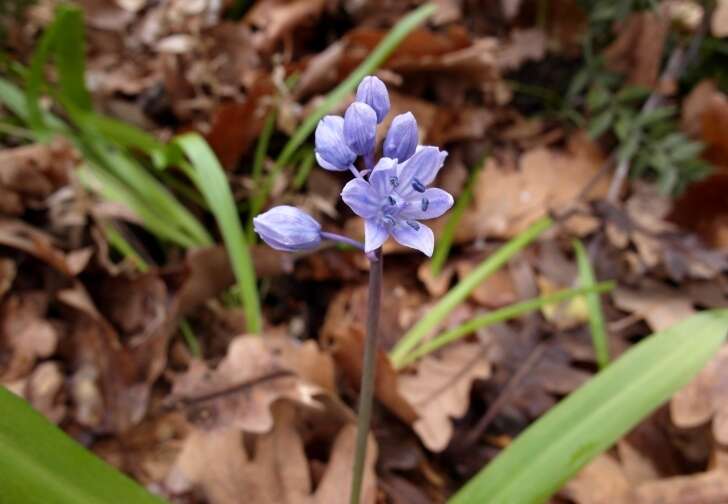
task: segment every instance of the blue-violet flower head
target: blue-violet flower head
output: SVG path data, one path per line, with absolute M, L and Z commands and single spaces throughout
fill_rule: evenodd
M 358 155 L 368 155 L 372 153 L 374 148 L 376 134 L 377 120 L 376 112 L 367 104 L 360 102 L 353 102 L 347 109 L 344 116 L 343 133 L 348 147 Z
M 356 178 L 347 183 L 342 192 L 342 198 L 353 211 L 365 220 L 365 252 L 371 252 L 381 247 L 390 234 L 402 245 L 417 249 L 428 256 L 432 255 L 434 244 L 434 236 L 431 229 L 418 221 L 439 217 L 452 207 L 454 199 L 451 195 L 442 189 L 425 187 L 433 182 L 448 153 L 432 146 L 418 147 L 414 155 L 404 162 L 384 157 L 377 164 L 367 180 Z
M 349 148 L 344 138 L 344 120 L 342 117 L 329 115 L 322 118 L 318 124 L 315 133 L 315 154 L 319 165 L 328 170 L 337 171 L 343 171 L 348 170 L 357 157 L 356 153 Z
M 410 111 L 396 116 L 392 122 L 383 143 L 383 156 L 396 159 L 400 162 L 407 160 L 414 154 L 417 146 L 419 137 L 417 123 L 414 116 Z
M 282 205 L 274 207 L 264 213 L 257 216 L 253 219 L 254 229 L 265 243 L 277 250 L 291 252 L 315 249 L 321 243 L 321 226 L 313 217 L 295 207 Z
M 390 102 L 388 92 L 386 86 L 380 79 L 375 76 L 367 76 L 362 80 L 357 89 L 356 97 L 356 101 L 365 103 L 371 107 L 376 113 L 377 123 L 381 123 L 390 110 Z

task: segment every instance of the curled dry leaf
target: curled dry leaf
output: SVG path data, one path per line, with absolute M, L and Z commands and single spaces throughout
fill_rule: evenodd
M 728 445 L 728 346 L 724 346 L 718 353 L 694 379 L 674 396 L 670 403 L 670 410 L 673 421 L 678 427 L 687 428 L 693 428 L 707 423 L 712 419 L 712 430 L 715 438 L 721 445 Z
M 230 345 L 226 356 L 215 369 L 211 370 L 202 362 L 194 361 L 188 370 L 174 379 L 171 402 L 186 406 L 192 418 L 206 429 L 228 427 L 248 432 L 261 433 L 269 431 L 273 425 L 272 405 L 284 398 L 313 407 L 323 406 L 317 396 L 331 394 L 335 391 L 333 362 L 330 356 L 320 351 L 317 344 L 312 341 L 301 343 L 286 337 L 271 336 L 261 337 L 251 335 L 237 337 Z
M 167 486 L 177 495 L 197 487 L 203 491 L 211 504 L 236 504 L 242 502 L 261 504 L 278 504 L 284 502 L 299 504 L 328 504 L 336 502 L 347 502 L 350 489 L 356 430 L 352 424 L 346 424 L 340 429 L 331 448 L 327 467 L 315 490 L 311 478 L 311 473 L 294 408 L 291 403 L 279 402 L 273 408 L 274 421 L 271 432 L 257 435 L 252 439 L 252 450 L 249 450 L 240 430 L 229 426 L 210 431 L 194 429 L 188 437 L 175 465 L 167 478 Z M 362 503 L 374 504 L 376 497 L 376 484 L 374 470 L 377 449 L 374 440 L 370 435 L 364 478 Z
M 399 392 L 403 398 L 409 402 L 420 417 L 413 423 L 413 428 L 428 449 L 435 452 L 444 451 L 454 432 L 452 420 L 464 415 L 470 403 L 470 390 L 474 380 L 488 378 L 491 374 L 490 362 L 478 343 L 457 342 L 447 346 L 434 355 L 428 355 L 417 362 L 412 369 L 401 373 L 397 381 Z

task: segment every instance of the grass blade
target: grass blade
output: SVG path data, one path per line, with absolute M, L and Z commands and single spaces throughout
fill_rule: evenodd
M 436 350 L 468 335 L 482 328 L 509 320 L 518 317 L 547 305 L 563 302 L 582 295 L 610 291 L 615 285 L 611 282 L 604 282 L 597 284 L 592 284 L 578 288 L 560 290 L 551 294 L 513 304 L 471 319 L 456 327 L 441 334 L 435 338 L 422 344 L 403 358 L 393 363 L 397 370 Z
M 329 93 L 325 100 L 303 121 L 286 144 L 279 155 L 269 175 L 251 203 L 251 219 L 259 213 L 265 202 L 275 179 L 297 150 L 314 130 L 319 120 L 330 111 L 350 93 L 354 90 L 360 81 L 367 75 L 375 71 L 397 47 L 405 37 L 437 10 L 437 5 L 427 2 L 400 20 L 373 51 L 345 80 Z
M 597 363 L 600 369 L 605 368 L 609 363 L 608 338 L 602 308 L 600 297 L 598 292 L 591 292 L 585 295 L 588 309 L 590 330 Z M 594 286 L 596 281 L 594 272 L 590 263 L 589 258 L 582 244 L 579 240 L 575 240 L 573 244 L 576 256 L 579 274 L 579 280 L 581 287 Z
M 439 275 L 449 255 L 457 228 L 464 212 L 472 200 L 473 196 L 474 187 L 480 172 L 484 166 L 487 156 L 484 157 L 471 171 L 469 177 L 450 214 L 441 232 L 436 244 L 430 266 L 433 277 Z
M 412 350 L 421 342 L 424 337 L 436 328 L 449 313 L 465 300 L 468 295 L 480 284 L 505 264 L 521 250 L 552 226 L 553 222 L 549 217 L 543 217 L 505 244 L 485 260 L 466 277 L 462 280 L 452 289 L 417 323 L 409 330 L 390 352 L 389 357 L 395 365 L 401 363 Z
M 107 504 L 112 501 L 141 504 L 163 504 L 162 500 L 154 496 L 74 441 L 59 429 L 30 407 L 27 402 L 0 386 L 0 487 L 2 491 L 2 502 L 32 504 Z
M 501 504 L 527 504 L 544 502 L 584 465 L 607 448 L 689 381 L 708 361 L 724 342 L 728 326 L 728 310 L 714 310 L 697 314 L 666 330 L 656 333 L 642 341 L 553 408 L 518 437 L 515 441 L 449 500 L 447 504 L 470 504 L 478 502 L 489 502 Z
M 200 190 L 212 211 L 219 225 L 237 281 L 238 287 L 242 298 L 248 332 L 260 333 L 262 329 L 262 319 L 256 281 L 256 275 L 234 199 L 224 172 L 215 155 L 205 140 L 198 134 L 191 133 L 179 136 L 174 141 L 191 162 L 186 168 L 190 177 Z

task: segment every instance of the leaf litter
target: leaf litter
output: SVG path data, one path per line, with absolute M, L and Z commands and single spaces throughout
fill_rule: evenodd
M 576 1 L 558 2 L 541 14 L 527 2 L 502 0 L 487 14 L 464 2 L 446 0 L 431 21 L 407 37 L 377 73 L 392 89 L 392 111 L 414 111 L 419 120 L 420 142 L 445 146 L 451 153 L 440 184 L 458 195 L 472 166 L 484 164 L 470 202 L 456 228 L 454 248 L 439 275 L 433 275 L 428 263 L 396 247 L 388 248 L 373 434 L 366 466 L 364 503 L 441 503 L 533 421 L 596 373 L 583 302 L 572 301 L 479 331 L 398 371 L 385 354 L 414 323 L 498 246 L 544 215 L 554 215 L 561 225 L 477 287 L 443 324 L 441 330 L 508 304 L 576 285 L 576 268 L 569 241 L 577 235 L 585 241 L 599 279 L 614 279 L 619 287 L 603 297 L 610 349 L 617 355 L 654 330 L 663 329 L 703 308 L 725 305 L 727 210 L 725 205 L 728 108 L 720 75 L 668 86 L 660 79 L 673 30 L 697 31 L 702 8 L 694 2 L 664 2 L 657 12 L 641 12 L 622 20 L 601 54 L 609 70 L 624 74 L 624 81 L 658 90 L 680 109 L 682 132 L 706 144 L 702 156 L 717 169 L 676 199 L 661 196 L 651 184 L 634 181 L 621 202 L 606 202 L 609 178 L 601 176 L 615 146 L 530 106 L 521 79 L 548 91 L 574 73 L 587 20 Z M 140 221 L 129 208 L 101 201 L 81 188 L 73 172 L 81 157 L 65 142 L 30 143 L 8 129 L 0 143 L 0 382 L 111 463 L 172 502 L 346 502 L 355 434 L 354 419 L 365 327 L 366 264 L 349 251 L 330 249 L 317 255 L 289 257 L 255 245 L 251 251 L 266 299 L 264 336 L 244 335 L 244 315 L 230 301 L 234 275 L 222 246 L 184 252 L 163 246 L 139 228 Z M 83 0 L 88 36 L 87 82 L 99 111 L 143 128 L 163 139 L 192 129 L 206 136 L 225 168 L 236 198 L 242 203 L 257 189 L 251 173 L 256 143 L 270 112 L 276 112 L 270 158 L 321 99 L 366 57 L 407 9 L 390 1 L 261 1 L 234 16 L 231 2 L 199 1 Z M 728 500 L 725 445 L 728 441 L 724 348 L 691 383 L 561 489 L 558 503 L 707 503 Z M 303 151 L 276 182 L 272 197 L 278 203 L 295 201 L 322 218 L 328 228 L 361 233 L 336 201 L 344 179 L 320 173 L 303 178 L 303 192 L 291 189 Z M 39 1 L 9 34 L 15 57 L 27 62 L 37 36 L 52 18 L 53 1 Z M 152 267 L 144 274 L 108 244 L 103 224 L 117 224 Z M 726 36 L 725 2 L 720 1 L 709 26 L 715 39 Z M 188 322 L 201 353 L 181 342 L 180 323 Z

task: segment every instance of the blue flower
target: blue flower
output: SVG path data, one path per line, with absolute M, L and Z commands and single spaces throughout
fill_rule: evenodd
M 365 252 L 371 252 L 381 247 L 390 234 L 401 244 L 419 250 L 428 256 L 432 255 L 434 244 L 434 237 L 431 229 L 418 221 L 439 217 L 453 206 L 453 197 L 443 189 L 426 187 L 434 180 L 448 153 L 431 146 L 418 148 L 416 153 L 404 162 L 385 157 L 378 162 L 367 180 L 356 178 L 347 183 L 342 192 L 342 198 L 353 211 L 365 220 Z
M 410 112 L 396 116 L 393 120 L 388 131 L 383 144 L 383 156 L 396 159 L 400 162 L 407 160 L 414 154 L 418 143 L 418 129 L 416 120 L 414 115 Z
M 292 252 L 310 250 L 318 247 L 322 238 L 320 224 L 308 214 L 294 207 L 282 205 L 274 207 L 266 212 L 257 216 L 253 219 L 254 229 L 265 243 L 277 250 Z
M 356 97 L 356 101 L 364 103 L 370 106 L 376 113 L 377 123 L 381 123 L 390 110 L 390 102 L 388 92 L 384 83 L 378 78 L 374 76 L 367 76 L 362 80 L 357 89 Z
M 342 117 L 329 115 L 322 118 L 318 124 L 315 133 L 315 154 L 318 164 L 327 170 L 340 171 L 348 170 L 356 159 L 357 155 L 348 147 L 344 138 L 344 120 Z
M 357 154 L 364 156 L 373 153 L 375 143 L 377 122 L 377 115 L 373 108 L 366 104 L 361 102 L 353 102 L 347 109 L 344 116 L 343 133 L 344 137 L 349 148 Z

